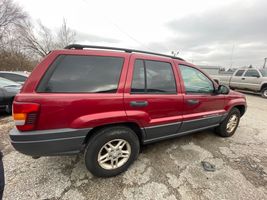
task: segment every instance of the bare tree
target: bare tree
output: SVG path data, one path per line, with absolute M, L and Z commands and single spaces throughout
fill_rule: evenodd
M 21 26 L 21 27 L 20 31 L 22 36 L 22 38 L 24 45 L 23 45 L 25 50 L 30 52 L 38 56 L 43 57 L 47 55 L 51 50 L 56 49 L 62 48 L 69 44 L 74 42 L 76 33 L 69 28 L 68 27 L 65 20 L 63 20 L 63 23 L 57 34 L 53 34 L 53 32 L 47 27 L 43 25 L 40 21 L 38 22 L 36 27 L 35 27 L 30 23 L 25 24 L 27 25 Z
M 20 6 L 16 5 L 12 0 L 0 0 L 0 70 L 30 70 L 33 68 L 34 62 L 32 62 L 33 59 L 28 56 L 21 48 L 21 39 L 20 41 L 21 36 L 18 31 L 19 27 L 23 26 L 29 17 L 23 10 Z
M 14 4 L 12 0 L 0 0 L 0 41 L 2 45 L 1 44 L 2 48 L 4 44 L 2 43 L 8 43 L 8 37 L 17 26 L 22 24 L 28 17 L 26 13 L 22 10 L 22 8 Z
M 65 19 L 63 19 L 63 22 L 61 27 L 57 34 L 57 47 L 59 48 L 63 48 L 68 45 L 75 42 L 76 32 L 72 30 L 68 27 Z
M 23 49 L 31 54 L 33 54 L 42 57 L 46 56 L 49 51 L 54 48 L 53 36 L 50 30 L 46 27 L 40 22 L 38 22 L 38 28 L 36 31 L 31 22 L 28 22 L 21 26 L 19 30 L 21 35 Z

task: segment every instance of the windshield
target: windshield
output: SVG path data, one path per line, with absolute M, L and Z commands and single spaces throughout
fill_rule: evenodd
M 20 84 L 17 83 L 7 79 L 3 78 L 0 77 L 0 87 L 3 87 L 13 85 L 19 86 Z
M 260 69 L 260 71 L 263 77 L 267 77 L 267 69 Z

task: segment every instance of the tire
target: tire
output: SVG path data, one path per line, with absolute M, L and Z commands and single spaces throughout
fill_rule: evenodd
M 233 108 L 229 113 L 228 115 L 219 126 L 215 129 L 217 134 L 222 137 L 228 137 L 232 136 L 235 132 L 239 124 L 240 119 L 241 115 L 239 110 L 237 108 Z M 228 127 L 227 129 L 228 122 L 229 123 L 231 123 Z M 232 120 L 232 124 L 231 122 Z
M 85 164 L 87 168 L 94 176 L 101 177 L 110 177 L 115 176 L 127 170 L 130 165 L 135 161 L 138 156 L 140 148 L 139 140 L 135 132 L 131 129 L 127 127 L 121 126 L 117 126 L 115 127 L 110 127 L 102 129 L 96 132 L 89 141 L 86 148 L 85 153 Z M 114 147 L 120 145 L 121 144 L 116 151 Z M 106 161 L 101 164 L 98 160 Z M 101 160 L 101 157 L 106 158 Z
M 261 91 L 261 95 L 263 98 L 267 98 L 267 86 L 265 89 L 264 87 Z

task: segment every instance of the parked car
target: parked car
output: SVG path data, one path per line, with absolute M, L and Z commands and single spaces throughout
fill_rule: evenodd
M 196 67 L 180 58 L 154 53 L 135 50 L 118 48 L 77 45 L 71 45 L 62 50 L 54 50 L 36 67 L 25 84 L 20 94 L 15 97 L 13 112 L 16 127 L 10 133 L 11 142 L 15 149 L 22 153 L 36 157 L 43 156 L 74 154 L 84 152 L 86 168 L 94 175 L 104 177 L 114 176 L 126 170 L 138 156 L 141 145 L 175 137 L 210 128 L 216 128 L 216 132 L 223 137 L 228 137 L 234 134 L 238 126 L 240 118 L 246 111 L 246 100 L 243 94 L 230 90 L 225 86 L 216 84 L 211 78 Z
M 20 84 L 24 84 L 24 83 L 28 77 L 30 75 L 24 72 L 16 72 L 4 71 L 0 71 L 0 77 L 11 80 L 12 81 L 16 82 Z
M 19 93 L 20 89 L 21 89 L 21 85 L 15 82 L 0 77 L 0 110 L 5 111 L 10 114 L 11 112 L 12 114 L 12 106 L 13 100 L 16 94 Z
M 226 85 L 228 86 L 232 89 L 246 90 L 258 93 L 261 93 L 262 97 L 267 98 L 267 69 L 247 68 L 241 68 L 237 70 L 236 70 L 234 74 L 232 76 L 224 75 L 225 76 L 220 75 L 216 75 L 212 76 L 214 80 L 220 82 L 218 83 Z

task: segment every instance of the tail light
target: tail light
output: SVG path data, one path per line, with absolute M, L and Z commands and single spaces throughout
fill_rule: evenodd
M 15 124 L 18 130 L 23 131 L 27 131 L 34 130 L 35 126 L 37 122 L 38 112 L 39 114 L 40 105 L 36 103 L 20 102 L 15 102 L 14 100 L 13 107 L 13 118 L 15 122 Z

